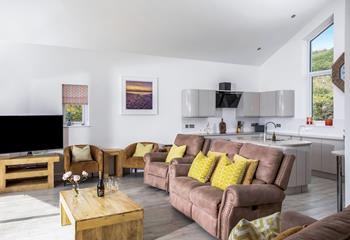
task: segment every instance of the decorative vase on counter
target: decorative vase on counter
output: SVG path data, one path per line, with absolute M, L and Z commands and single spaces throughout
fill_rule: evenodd
M 223 118 L 222 118 L 220 123 L 219 124 L 219 130 L 220 134 L 225 134 L 226 132 L 226 124 L 223 120 Z

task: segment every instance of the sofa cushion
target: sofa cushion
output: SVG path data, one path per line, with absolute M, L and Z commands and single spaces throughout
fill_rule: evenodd
M 185 145 L 187 146 L 185 155 L 196 156 L 201 149 L 202 149 L 204 141 L 204 137 L 202 136 L 197 135 L 181 134 L 177 134 L 174 144 L 178 146 Z
M 188 176 L 200 182 L 205 183 L 209 180 L 210 176 L 208 175 L 214 170 L 212 170 L 215 164 L 216 159 L 215 155 L 210 155 L 207 157 L 201 152 L 199 152 L 193 161 L 191 165 L 191 167 L 188 173 Z
M 91 154 L 90 146 L 88 145 L 87 145 L 84 147 L 72 146 L 72 162 L 90 161 L 92 161 L 93 160 Z
M 235 159 L 235 162 L 231 162 L 225 154 L 224 156 L 222 156 L 212 176 L 211 181 L 211 185 L 220 189 L 225 190 L 228 186 L 238 184 L 240 184 L 246 171 L 247 165 L 248 165 L 248 161 L 243 159 Z
M 231 157 L 232 159 L 233 155 L 238 154 L 243 144 L 238 142 L 234 142 L 226 140 L 220 139 L 214 139 L 216 140 L 212 140 L 211 145 L 209 150 L 213 152 L 220 152 L 225 153 L 227 154 L 230 159 Z
M 186 151 L 187 146 L 185 145 L 178 146 L 174 144 L 171 148 L 167 156 L 165 161 L 168 163 L 172 162 L 170 161 L 177 158 L 182 158 L 184 155 Z
M 137 143 L 135 151 L 133 155 L 133 157 L 141 157 L 143 158 L 145 154 L 149 153 L 151 152 L 153 148 L 153 144 L 147 144 Z
M 169 164 L 164 162 L 153 162 L 149 164 L 148 170 L 149 174 L 160 177 L 165 178 L 166 178 L 168 172 Z
M 257 160 L 259 160 L 259 165 L 256 171 L 255 178 L 269 184 L 273 183 L 277 175 L 283 156 L 283 152 L 277 149 L 269 147 L 255 145 L 249 143 L 245 143 L 240 150 L 239 154 L 246 158 Z
M 223 194 L 222 190 L 215 187 L 209 186 L 201 186 L 193 189 L 190 193 L 190 199 L 192 203 L 206 212 L 210 215 L 216 218 L 217 218 Z
M 190 193 L 194 188 L 199 187 L 205 185 L 205 184 L 198 182 L 198 181 L 186 176 L 187 177 L 178 177 L 171 179 L 172 183 L 171 184 L 171 191 L 176 193 L 178 195 L 187 200 L 191 199 L 190 198 Z

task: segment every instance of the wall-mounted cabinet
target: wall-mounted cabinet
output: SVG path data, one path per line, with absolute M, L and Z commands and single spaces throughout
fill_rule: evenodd
M 182 116 L 187 118 L 196 117 L 212 117 L 216 115 L 216 91 L 214 90 L 189 89 L 188 89 L 186 89 L 182 91 Z
M 295 109 L 294 100 L 295 102 L 294 90 L 281 90 L 279 91 L 255 92 L 244 92 L 242 96 L 241 100 L 238 106 L 237 112 L 239 117 L 293 117 Z
M 239 103 L 237 109 L 237 115 L 240 117 L 259 117 L 260 115 L 260 93 L 256 92 L 243 92 Z
M 266 92 L 261 92 L 260 95 L 260 117 L 272 117 L 276 116 L 276 102 L 277 104 L 276 97 L 276 91 L 270 91 Z

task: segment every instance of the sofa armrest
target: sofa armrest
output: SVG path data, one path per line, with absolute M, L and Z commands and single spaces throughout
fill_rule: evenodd
M 285 196 L 284 192 L 278 187 L 272 184 L 254 184 L 250 185 L 233 185 L 228 187 L 224 192 L 219 212 L 219 227 L 218 231 L 220 239 L 224 240 L 228 239 L 229 234 L 233 227 L 243 218 L 251 220 L 272 214 L 279 211 Z
M 171 160 L 171 164 L 192 164 L 192 163 L 194 159 L 194 157 L 192 156 L 185 156 L 187 157 L 179 158 L 175 158 Z
M 301 214 L 297 212 L 291 211 L 281 212 L 281 232 L 282 232 L 290 228 L 298 226 L 309 225 L 317 221 L 317 220 L 311 217 Z
M 253 184 L 249 185 L 234 185 L 230 186 L 226 189 L 223 196 L 231 194 L 233 196 L 231 204 L 235 207 L 244 207 L 276 203 L 280 203 L 284 200 L 285 196 L 284 192 L 276 186 L 271 184 Z
M 166 158 L 168 153 L 164 152 L 153 152 L 145 154 L 144 159 L 145 163 L 156 162 L 165 162 Z
M 191 165 L 187 164 L 171 164 L 169 167 L 169 177 L 172 178 L 183 176 L 187 176 Z

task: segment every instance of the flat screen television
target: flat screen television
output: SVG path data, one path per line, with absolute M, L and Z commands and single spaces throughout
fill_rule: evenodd
M 63 115 L 19 115 L 17 116 L 0 116 L 0 154 L 10 153 L 38 151 L 56 149 L 63 149 Z

